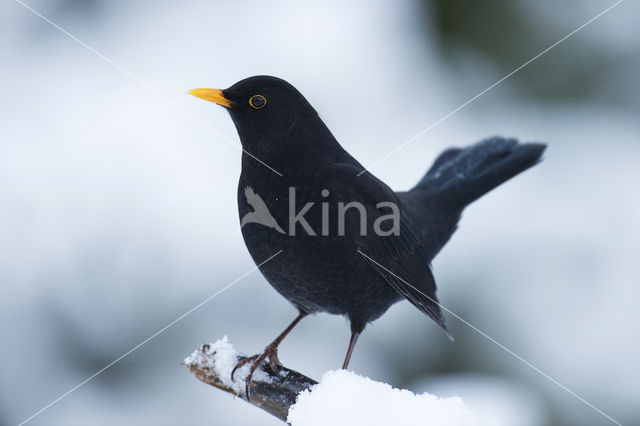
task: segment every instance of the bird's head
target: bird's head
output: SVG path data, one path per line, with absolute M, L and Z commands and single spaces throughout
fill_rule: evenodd
M 226 108 L 230 114 L 235 125 L 243 145 L 247 148 L 257 148 L 256 144 L 268 149 L 265 145 L 278 144 L 290 137 L 297 125 L 303 123 L 307 126 L 313 127 L 313 123 L 322 123 L 314 109 L 299 91 L 289 83 L 279 78 L 268 76 L 253 76 L 240 81 L 225 90 L 200 88 L 189 91 L 191 95 L 213 102 Z

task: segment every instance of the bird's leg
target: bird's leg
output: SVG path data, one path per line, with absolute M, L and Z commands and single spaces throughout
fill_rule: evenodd
M 347 369 L 350 361 L 350 359 L 356 343 L 361 332 L 357 331 L 352 331 L 350 342 L 348 348 L 342 367 L 342 369 Z
M 285 330 L 272 342 L 267 346 L 262 354 L 252 356 L 244 359 L 237 363 L 232 371 L 231 378 L 232 380 L 237 369 L 251 362 L 252 364 L 250 371 L 245 379 L 246 385 L 246 392 L 247 400 L 249 397 L 249 385 L 251 382 L 253 374 L 259 365 L 268 357 L 270 367 L 275 371 L 279 363 L 278 354 L 278 347 L 284 339 L 298 323 L 303 318 L 308 314 L 305 312 L 301 312 Z

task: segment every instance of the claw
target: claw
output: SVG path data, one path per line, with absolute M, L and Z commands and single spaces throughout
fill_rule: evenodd
M 247 401 L 250 397 L 249 392 L 249 386 L 252 380 L 253 375 L 258 366 L 268 357 L 268 366 L 275 372 L 277 372 L 279 363 L 278 354 L 277 352 L 278 346 L 301 319 L 305 317 L 307 313 L 301 311 L 297 317 L 293 321 L 272 343 L 267 346 L 262 354 L 249 357 L 238 362 L 232 371 L 231 375 L 231 379 L 234 380 L 234 375 L 237 369 L 240 368 L 250 362 L 253 363 L 249 372 L 245 379 L 245 390 Z
M 252 364 L 251 368 L 245 379 L 245 393 L 248 401 L 250 397 L 249 387 L 251 383 L 254 372 L 263 361 L 268 358 L 268 365 L 275 373 L 279 364 L 279 359 L 277 353 L 277 347 L 270 345 L 267 346 L 262 354 L 257 354 L 246 358 L 238 362 L 232 371 L 231 378 L 233 381 L 236 370 L 251 362 Z
M 250 400 L 250 383 L 251 385 L 253 375 L 258 366 L 263 362 L 266 356 L 266 350 L 265 352 L 257 357 L 253 363 L 249 372 L 246 378 L 245 379 L 245 392 L 247 400 Z
M 243 359 L 236 364 L 232 371 L 231 375 L 231 379 L 233 382 L 236 370 L 242 367 L 248 363 L 256 360 L 259 356 L 258 354 L 251 356 Z

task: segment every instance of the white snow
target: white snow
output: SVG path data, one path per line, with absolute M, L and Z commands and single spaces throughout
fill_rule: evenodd
M 204 344 L 201 348 L 196 350 L 184 360 L 184 365 L 189 366 L 196 365 L 206 369 L 211 369 L 213 374 L 219 379 L 222 384 L 234 390 L 237 394 L 241 395 L 245 393 L 245 379 L 248 374 L 251 367 L 251 363 L 247 363 L 236 371 L 232 381 L 231 374 L 238 362 L 238 353 L 225 335 L 225 336 L 213 343 Z M 257 368 L 253 375 L 252 381 L 269 382 L 270 378 L 261 368 Z
M 289 411 L 288 421 L 293 426 L 340 425 L 359 426 L 393 425 L 412 426 L 480 426 L 498 425 L 481 419 L 465 405 L 459 397 L 441 398 L 426 392 L 418 395 L 408 390 L 396 389 L 385 383 L 378 382 L 345 370 L 327 371 L 323 376 L 321 382 L 310 391 L 303 391 Z
M 442 398 L 428 393 L 416 394 L 408 390 L 396 389 L 385 383 L 378 382 L 345 370 L 325 372 L 319 384 L 300 393 L 295 404 L 290 408 L 287 421 L 293 426 L 339 425 L 360 426 L 392 425 L 413 426 L 421 425 L 440 426 L 495 426 L 497 423 L 487 421 L 479 417 L 457 397 Z M 238 353 L 225 336 L 213 343 L 205 344 L 184 360 L 185 365 L 209 369 L 222 384 L 242 395 L 245 391 L 245 378 L 250 368 L 250 363 L 237 370 L 234 376 L 235 380 L 231 380 L 231 374 L 238 361 Z M 270 381 L 269 376 L 259 368 L 254 373 L 254 381 Z

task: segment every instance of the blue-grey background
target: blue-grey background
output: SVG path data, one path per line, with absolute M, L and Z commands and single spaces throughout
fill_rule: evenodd
M 1 2 L 0 14 L 0 425 L 20 422 L 254 266 L 237 230 L 236 191 L 240 152 L 193 119 L 12 0 Z M 443 304 L 624 424 L 638 424 L 640 297 L 640 120 L 640 53 L 639 2 L 626 1 L 372 170 L 395 189 L 411 188 L 442 149 L 498 134 L 549 143 L 544 162 L 478 201 L 466 211 L 459 230 L 433 264 Z M 224 87 L 253 74 L 273 74 L 289 80 L 306 95 L 348 151 L 366 165 L 374 162 L 609 6 L 614 1 L 537 2 L 494 0 L 488 2 L 438 1 L 274 2 L 29 0 L 38 11 L 234 141 L 236 132 L 223 109 L 184 94 L 194 87 Z M 255 272 L 32 420 L 31 425 L 177 425 L 182 424 L 275 425 L 280 423 L 247 404 L 197 382 L 178 363 L 196 347 L 226 334 L 239 349 L 250 354 L 261 350 L 295 315 L 294 309 Z M 407 303 L 399 303 L 365 332 L 351 361 L 352 370 L 399 387 L 463 397 L 473 410 L 509 425 L 608 424 L 605 418 L 449 315 L 448 320 L 457 341 L 450 343 L 431 321 Z M 348 326 L 342 318 L 322 315 L 305 320 L 281 346 L 281 359 L 288 366 L 316 378 L 340 365 L 348 340 Z

